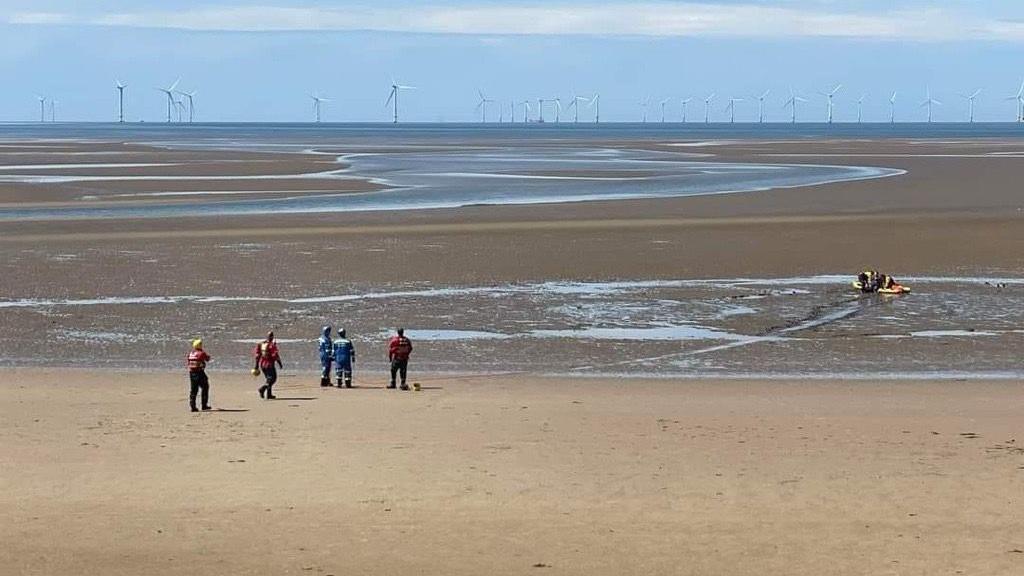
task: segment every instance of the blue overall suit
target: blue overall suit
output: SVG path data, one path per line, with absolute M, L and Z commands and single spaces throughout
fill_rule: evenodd
M 331 386 L 331 366 L 334 355 L 333 353 L 334 347 L 331 337 L 331 329 L 328 325 L 322 328 L 322 333 L 318 340 L 318 349 L 321 366 L 321 375 L 320 386 Z
M 339 330 L 338 337 L 333 344 L 333 351 L 338 388 L 343 385 L 348 388 L 352 388 L 352 383 L 353 363 L 355 359 L 356 352 L 353 343 L 345 337 L 345 330 Z

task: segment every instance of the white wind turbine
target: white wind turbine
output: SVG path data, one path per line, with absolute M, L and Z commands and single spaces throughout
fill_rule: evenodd
M 37 96 L 40 106 L 40 121 L 41 123 L 45 122 L 45 108 L 46 96 Z
M 758 122 L 763 124 L 765 120 L 764 109 L 764 101 L 770 92 L 770 88 L 760 95 L 755 97 L 758 102 Z
M 715 96 L 715 93 L 712 93 L 704 99 L 705 109 L 705 124 L 709 124 L 710 112 L 710 108 L 711 102 Z
M 486 123 L 486 118 L 487 104 L 496 102 L 495 100 L 486 98 L 482 90 L 478 89 L 479 101 L 476 107 L 476 110 L 481 112 L 482 116 L 482 123 Z
M 1020 88 L 1014 96 L 1010 96 L 1005 100 L 1015 100 L 1017 105 L 1016 116 L 1016 122 L 1024 122 L 1024 81 L 1022 81 Z
M 586 103 L 589 99 L 585 97 L 574 95 L 572 98 L 568 107 L 569 108 L 573 109 L 574 114 L 574 118 L 573 122 L 578 124 L 579 118 L 579 108 L 581 102 Z
M 311 97 L 313 103 L 312 107 L 313 107 L 315 122 L 320 124 L 321 120 L 323 102 L 330 102 L 330 99 L 321 97 L 316 93 L 309 96 Z
M 55 99 L 51 98 L 50 103 L 50 113 L 51 117 L 50 119 L 51 123 L 55 123 L 55 114 L 56 104 L 59 102 Z
M 591 106 L 595 106 L 595 121 L 594 119 L 595 124 L 600 123 L 600 94 L 595 92 L 595 96 L 591 99 L 590 104 Z
M 688 105 L 692 100 L 692 98 L 686 98 L 681 100 L 682 116 L 682 123 L 686 124 L 687 120 L 687 111 Z
M 544 109 L 544 105 L 547 100 L 545 99 L 539 98 L 537 99 L 538 107 L 538 123 L 544 123 L 544 114 L 543 116 Z
M 735 115 L 736 103 L 745 101 L 741 98 L 736 98 L 734 97 L 729 99 L 729 103 L 727 104 L 726 111 L 730 113 L 730 123 L 735 123 Z
M 157 88 L 158 91 L 164 92 L 167 98 L 167 121 L 169 124 L 172 120 L 172 111 L 176 106 L 176 102 L 173 95 L 180 80 L 178 77 L 171 85 L 166 88 Z
M 970 95 L 961 95 L 961 97 L 967 99 L 969 104 L 969 123 L 974 123 L 974 115 L 975 103 L 976 99 L 982 91 L 980 88 Z
M 198 93 L 194 90 L 190 92 L 177 91 L 178 94 L 184 98 L 187 98 L 188 102 L 188 123 L 193 123 L 194 115 L 194 96 Z
M 827 123 L 832 125 L 833 121 L 833 113 L 834 103 L 833 99 L 836 93 L 840 90 L 842 86 L 841 84 L 837 84 L 833 90 L 828 93 L 820 92 L 818 93 L 827 98 Z
M 791 123 L 795 124 L 797 116 L 797 104 L 803 102 L 807 102 L 806 99 L 796 95 L 790 87 L 790 97 L 783 106 L 782 108 L 791 107 Z
M 660 102 L 661 112 L 661 123 L 665 123 L 666 119 L 666 115 L 665 111 L 666 105 L 672 98 L 666 98 Z
M 555 124 L 560 123 L 560 114 L 562 107 L 561 101 L 559 97 L 555 97 L 555 98 L 551 100 L 555 105 Z
M 389 105 L 393 103 L 393 123 L 397 124 L 399 120 L 398 105 L 399 94 L 401 90 L 415 90 L 417 87 L 401 85 L 396 82 L 392 79 L 390 94 L 385 104 L 385 108 Z
M 894 125 L 895 119 L 895 113 L 896 91 L 893 92 L 889 100 L 890 110 L 890 123 Z
M 122 83 L 121 81 L 117 80 L 116 83 L 116 87 L 118 91 L 119 103 L 119 123 L 124 123 L 124 91 L 127 85 Z
M 640 105 L 642 108 L 642 123 L 646 123 L 648 115 L 648 109 L 651 99 L 649 96 L 644 99 L 640 101 Z
M 862 123 L 862 108 L 863 102 L 867 96 L 862 94 L 856 102 L 857 104 L 857 124 Z
M 932 98 L 930 92 L 930 88 L 926 88 L 926 100 L 922 102 L 921 107 L 927 107 L 927 122 L 930 123 L 932 122 L 932 109 L 933 105 L 942 105 L 942 103 Z
M 519 104 L 524 107 L 523 122 L 525 123 L 529 123 L 529 115 L 531 108 L 529 100 L 524 100 Z

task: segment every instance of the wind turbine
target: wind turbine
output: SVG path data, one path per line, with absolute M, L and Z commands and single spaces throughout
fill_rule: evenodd
M 764 112 L 764 101 L 770 92 L 770 90 L 766 90 L 762 95 L 754 97 L 758 100 L 758 122 L 763 124 L 765 119 Z
M 686 98 L 681 100 L 682 114 L 682 123 L 686 124 L 687 120 L 687 113 L 688 103 L 692 101 L 692 98 Z
M 661 123 L 664 123 L 666 118 L 665 111 L 665 107 L 667 103 L 672 99 L 670 98 L 666 98 L 660 102 L 661 110 Z
M 725 110 L 730 113 L 730 123 L 735 123 L 735 110 L 737 102 L 741 102 L 744 100 L 741 98 L 736 98 L 734 97 L 729 99 L 729 102 Z
M 574 118 L 573 122 L 578 124 L 579 114 L 579 110 L 580 102 L 586 102 L 590 99 L 583 97 L 574 95 L 568 107 L 574 109 Z
M 391 90 L 388 98 L 385 104 L 385 108 L 393 102 L 393 123 L 398 124 L 398 104 L 399 92 L 402 90 L 415 90 L 416 88 L 412 86 L 407 86 L 398 84 L 392 78 Z
M 124 123 L 124 89 L 128 86 L 117 80 L 116 83 L 116 87 L 118 91 L 119 101 L 119 123 Z
M 55 123 L 55 110 L 56 104 L 59 102 L 56 100 L 51 98 L 50 103 L 51 123 Z
M 974 115 L 975 101 L 982 91 L 979 87 L 975 92 L 968 96 L 966 95 L 962 95 L 960 96 L 968 100 L 969 104 L 969 123 L 974 123 Z
M 716 93 L 712 93 L 704 99 L 705 107 L 705 124 L 709 124 L 709 116 L 710 104 L 714 97 Z
M 185 104 L 183 100 L 175 100 L 175 108 L 177 112 L 177 123 L 182 123 L 185 111 Z
M 331 101 L 329 99 L 322 97 L 315 93 L 309 96 L 313 102 L 313 109 L 315 117 L 315 123 L 321 123 L 322 103 Z
M 1022 81 L 1021 87 L 1015 95 L 1005 99 L 1008 100 L 1015 100 L 1017 104 L 1016 119 L 1017 122 L 1024 122 L 1024 81 Z
M 560 113 L 562 109 L 560 98 L 558 96 L 552 100 L 555 105 L 555 122 L 556 124 L 560 122 Z
M 651 99 L 649 96 L 644 98 L 644 99 L 640 101 L 640 105 L 642 109 L 642 123 L 647 123 L 648 108 Z
M 167 97 L 167 121 L 169 124 L 172 120 L 172 110 L 176 105 L 173 95 L 177 86 L 180 81 L 178 77 L 171 85 L 166 88 L 157 88 L 158 91 L 164 92 Z
M 544 104 L 547 100 L 539 98 L 537 99 L 538 107 L 538 123 L 544 123 L 544 119 L 543 115 L 544 109 Z
M 941 105 L 942 103 L 932 98 L 930 94 L 930 87 L 926 91 L 926 100 L 922 102 L 921 107 L 927 107 L 927 122 L 930 123 L 932 122 L 932 105 Z
M 595 106 L 595 121 L 594 119 L 595 124 L 600 123 L 600 94 L 596 93 L 595 92 L 595 96 L 591 99 L 590 104 L 591 106 Z
M 42 96 L 37 96 L 40 106 L 40 121 L 41 123 L 45 122 L 45 107 L 46 97 Z
M 896 91 L 893 92 L 889 100 L 890 108 L 890 123 L 894 125 L 895 113 Z
M 827 123 L 832 125 L 833 121 L 833 99 L 835 94 L 841 89 L 842 85 L 838 83 L 832 91 L 828 93 L 820 92 L 818 93 L 827 98 Z
M 856 102 L 857 102 L 857 122 L 858 124 L 862 123 L 862 106 L 863 102 L 867 95 L 861 95 Z
M 486 98 L 481 89 L 477 91 L 480 99 L 475 109 L 482 112 L 482 123 L 486 123 L 486 112 L 488 103 L 494 103 L 495 100 Z
M 792 108 L 791 113 L 791 123 L 795 124 L 797 116 L 797 104 L 803 102 L 807 102 L 807 99 L 797 96 L 790 87 L 790 97 L 783 106 L 783 108 L 790 107 Z
M 529 114 L 531 109 L 529 100 L 524 100 L 519 104 L 524 107 L 524 111 L 523 122 L 528 124 L 529 120 Z
M 190 93 L 185 92 L 181 91 L 177 91 L 178 94 L 184 98 L 188 98 L 188 122 L 191 124 L 194 118 L 194 97 L 196 94 L 195 90 Z

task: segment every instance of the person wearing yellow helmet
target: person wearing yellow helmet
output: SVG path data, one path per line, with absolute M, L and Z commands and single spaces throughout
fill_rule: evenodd
M 211 359 L 210 355 L 204 351 L 202 339 L 198 338 L 192 341 L 190 351 L 187 356 L 187 364 L 190 382 L 189 406 L 192 412 L 199 412 L 196 404 L 197 396 L 201 395 L 201 401 L 202 411 L 210 410 L 209 399 L 209 380 L 205 371 L 206 365 Z

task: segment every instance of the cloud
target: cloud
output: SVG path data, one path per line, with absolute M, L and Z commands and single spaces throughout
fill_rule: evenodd
M 1016 42 L 1024 40 L 1024 22 L 974 15 L 954 8 L 936 8 L 858 12 L 831 8 L 836 3 L 815 3 L 813 8 L 745 3 L 709 3 L 677 2 L 561 4 L 482 5 L 433 5 L 333 8 L 266 6 L 232 6 L 188 8 L 171 11 L 134 11 L 84 15 L 65 13 L 16 13 L 7 20 L 15 24 L 69 24 L 161 28 L 203 31 L 371 31 L 447 34 L 512 35 L 597 35 L 677 37 L 685 36 L 866 38 L 923 41 L 962 40 L 991 40 Z

